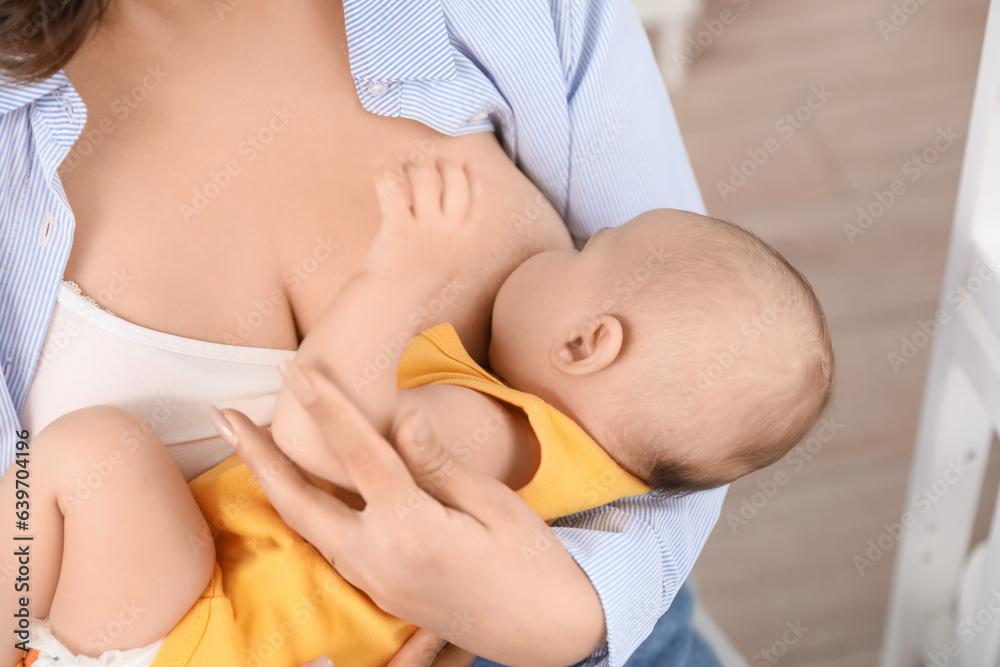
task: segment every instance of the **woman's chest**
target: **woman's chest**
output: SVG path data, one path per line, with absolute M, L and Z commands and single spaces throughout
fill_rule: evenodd
M 450 158 L 475 161 L 488 176 L 487 201 L 494 220 L 477 254 L 467 299 L 451 317 L 484 323 L 491 293 L 511 268 L 534 252 L 569 242 L 557 216 L 547 208 L 529 228 L 512 227 L 513 214 L 543 200 L 487 132 L 448 138 L 413 120 L 375 116 L 362 108 L 350 71 L 341 8 L 304 3 L 277 11 L 269 22 L 263 10 L 243 6 L 188 34 L 189 44 L 153 43 L 141 48 L 119 35 L 80 53 L 66 72 L 89 109 L 86 129 L 59 170 L 77 225 L 66 276 L 121 317 L 154 329 L 224 343 L 293 349 L 345 281 L 359 269 L 379 222 L 374 190 L 374 178 L 405 174 L 408 161 Z

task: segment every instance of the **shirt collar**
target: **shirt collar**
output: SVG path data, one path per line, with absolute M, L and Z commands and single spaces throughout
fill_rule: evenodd
M 425 80 L 450 80 L 456 78 L 457 71 L 440 0 L 344 0 L 345 21 L 352 75 L 357 79 L 365 81 Z M 16 84 L 0 72 L 0 116 L 22 107 L 59 88 L 70 85 L 67 76 L 60 71 L 47 79 L 26 85 Z
M 440 0 L 397 0 L 393 2 L 382 0 L 344 0 L 345 21 L 352 75 L 362 81 L 425 80 L 452 80 L 458 75 Z M 0 116 L 20 108 L 57 89 L 70 85 L 65 73 L 60 71 L 47 79 L 26 85 L 16 84 L 0 72 Z
M 344 0 L 345 21 L 352 75 L 358 80 L 369 81 L 419 80 L 444 80 L 457 78 L 455 61 L 440 0 Z
M 64 72 L 60 71 L 50 77 L 42 81 L 29 84 L 15 84 L 12 80 L 0 73 L 0 116 L 24 106 L 57 89 L 70 84 Z

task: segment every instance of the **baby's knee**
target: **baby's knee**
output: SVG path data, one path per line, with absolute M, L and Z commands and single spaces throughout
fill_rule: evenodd
M 35 480 L 47 479 L 58 484 L 65 484 L 68 480 L 93 485 L 110 476 L 112 472 L 128 463 L 148 457 L 164 445 L 146 420 L 132 412 L 116 406 L 98 405 L 76 410 L 60 417 L 49 424 L 33 438 L 30 444 L 30 469 Z

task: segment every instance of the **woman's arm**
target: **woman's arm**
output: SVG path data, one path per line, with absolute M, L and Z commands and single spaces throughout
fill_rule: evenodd
M 554 15 L 567 16 L 556 36 L 566 65 L 567 105 L 573 147 L 563 216 L 575 238 L 585 238 L 604 227 L 619 225 L 644 211 L 656 208 L 674 208 L 706 213 L 668 94 L 644 30 L 630 0 L 550 0 Z M 621 667 L 668 609 L 690 571 L 717 520 L 728 486 L 675 499 L 650 494 L 623 500 L 557 521 L 552 530 L 588 577 L 600 597 L 606 622 L 606 644 L 587 663 Z
M 539 167 L 544 159 L 563 158 L 568 166 L 565 182 L 536 180 L 550 196 L 575 237 L 582 240 L 603 227 L 620 225 L 641 212 L 659 207 L 706 212 L 663 80 L 643 28 L 630 0 L 541 0 L 551 14 L 554 43 L 562 64 L 570 150 L 565 157 L 544 141 L 542 133 L 529 128 L 553 123 L 552 113 L 533 104 L 531 97 L 504 90 L 506 98 L 524 102 L 514 109 L 519 163 L 528 174 L 552 173 Z M 557 522 L 552 530 L 589 578 L 601 600 L 607 628 L 607 644 L 587 663 L 621 667 L 667 610 L 688 575 L 718 517 L 727 487 L 671 499 L 649 495 L 619 501 Z M 505 83 L 512 88 L 520 84 L 514 77 Z

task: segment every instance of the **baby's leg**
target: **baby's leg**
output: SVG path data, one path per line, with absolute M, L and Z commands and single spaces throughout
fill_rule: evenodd
M 177 467 L 159 437 L 142 431 L 143 419 L 125 410 L 109 406 L 98 406 L 69 413 L 50 424 L 30 441 L 30 517 L 27 531 L 16 530 L 16 464 L 0 478 L 0 532 L 8 534 L 1 544 L 9 554 L 27 546 L 30 552 L 30 592 L 16 592 L 12 575 L 0 582 L 0 612 L 7 628 L 14 617 L 20 597 L 30 597 L 30 616 L 40 618 L 50 617 L 51 632 L 74 653 L 95 656 L 107 650 L 141 647 L 164 637 L 195 602 L 213 575 L 215 553 L 208 526 Z M 4 631 L 2 650 L 7 651 L 13 642 L 11 631 Z M 12 536 L 34 535 L 33 541 L 13 540 Z M 0 665 L 8 661 L 4 652 Z

